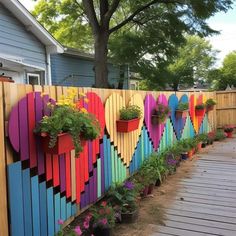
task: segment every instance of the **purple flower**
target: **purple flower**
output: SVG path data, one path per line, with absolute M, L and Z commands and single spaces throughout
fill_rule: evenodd
M 130 181 L 126 181 L 124 184 L 124 187 L 128 189 L 129 190 L 135 189 L 134 188 L 134 183 Z
M 83 224 L 84 228 L 87 229 L 89 228 L 89 221 L 85 220 Z
M 65 222 L 61 219 L 59 219 L 57 223 L 60 225 L 63 225 L 64 223 Z
M 77 235 L 80 236 L 82 235 L 82 232 L 80 226 L 76 226 L 74 230 Z

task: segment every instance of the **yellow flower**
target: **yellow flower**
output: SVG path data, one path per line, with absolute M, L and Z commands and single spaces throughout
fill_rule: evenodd
M 84 98 L 84 102 L 87 103 L 89 103 L 89 99 L 88 98 Z
M 81 108 L 81 112 L 85 113 L 89 113 L 88 112 L 85 108 Z

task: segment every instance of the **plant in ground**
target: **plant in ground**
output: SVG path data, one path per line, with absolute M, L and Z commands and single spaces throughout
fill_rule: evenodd
M 42 120 L 38 123 L 34 133 L 38 133 L 50 136 L 49 147 L 52 148 L 56 145 L 57 139 L 58 134 L 65 133 L 69 133 L 71 136 L 74 144 L 76 155 L 82 150 L 81 141 L 81 137 L 86 140 L 90 140 L 94 139 L 98 137 L 100 133 L 100 126 L 98 121 L 93 114 L 88 113 L 85 108 L 80 107 L 80 100 L 74 100 L 77 95 L 77 90 L 72 89 L 68 91 L 68 96 L 61 98 L 56 105 L 48 104 L 48 108 L 51 114 L 50 116 L 44 116 Z M 83 101 L 87 103 L 87 99 L 82 96 Z
M 131 105 L 127 107 L 123 107 L 120 111 L 120 120 L 129 120 L 137 118 L 140 118 L 142 114 L 142 112 L 139 106 L 135 105 Z

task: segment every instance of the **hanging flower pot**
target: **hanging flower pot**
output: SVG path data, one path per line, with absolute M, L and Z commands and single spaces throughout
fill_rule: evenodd
M 188 110 L 176 110 L 176 117 L 177 119 L 186 118 L 188 114 Z
M 203 116 L 204 115 L 204 111 L 206 110 L 203 109 L 196 109 L 195 111 L 195 115 L 198 116 Z
M 72 138 L 70 134 L 68 133 L 60 133 L 62 134 L 58 134 L 56 143 L 54 147 L 50 148 L 49 145 L 50 138 L 49 135 L 45 134 L 41 135 L 42 146 L 43 150 L 45 153 L 59 155 L 70 151 L 74 149 L 74 146 Z
M 157 125 L 160 124 L 165 123 L 166 119 L 167 118 L 161 119 L 159 115 L 152 115 L 151 118 L 151 122 L 153 125 Z
M 117 131 L 120 132 L 130 132 L 135 130 L 138 129 L 140 120 L 140 118 L 135 118 L 137 119 L 125 120 L 120 120 L 116 121 Z
M 206 112 L 212 111 L 214 109 L 214 105 L 210 105 L 206 106 Z

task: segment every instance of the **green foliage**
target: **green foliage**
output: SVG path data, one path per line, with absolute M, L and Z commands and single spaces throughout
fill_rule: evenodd
M 180 102 L 178 105 L 177 110 L 181 111 L 185 111 L 189 109 L 189 103 L 188 102 L 184 103 L 186 102 Z
M 224 130 L 217 130 L 215 137 L 215 141 L 220 141 L 226 138 L 226 136 L 224 132 L 222 131 Z
M 129 120 L 137 118 L 140 118 L 142 114 L 142 112 L 139 106 L 135 105 L 131 105 L 127 107 L 123 107 L 120 111 L 120 120 Z
M 205 104 L 199 104 L 195 106 L 195 109 L 200 110 L 201 110 L 205 109 Z
M 119 206 L 120 209 L 122 213 L 124 213 L 133 212 L 137 207 L 137 198 L 140 190 L 137 184 L 131 181 L 127 180 L 127 181 L 121 184 L 116 184 L 111 187 L 108 193 L 108 197 L 113 206 Z
M 217 104 L 215 100 L 211 98 L 210 98 L 206 100 L 205 105 L 208 106 L 213 106 Z
M 164 122 L 167 116 L 169 116 L 169 115 L 171 111 L 168 105 L 160 104 L 157 103 L 156 106 L 153 111 L 152 114 L 153 115 L 157 116 L 161 122 Z
M 223 63 L 223 66 L 220 68 L 213 70 L 209 73 L 208 80 L 211 84 L 212 89 L 219 90 L 224 90 L 226 89 L 228 85 L 236 87 L 236 51 L 234 51 L 225 56 Z
M 49 147 L 52 148 L 55 146 L 57 139 L 58 134 L 63 133 L 69 133 L 72 137 L 75 148 L 76 156 L 82 149 L 81 142 L 81 138 L 87 140 L 91 140 L 97 138 L 100 132 L 100 127 L 99 123 L 95 117 L 91 114 L 82 112 L 78 110 L 72 108 L 66 105 L 52 107 L 51 116 L 44 116 L 43 118 L 37 126 L 35 130 L 36 133 L 46 133 L 50 138 Z

